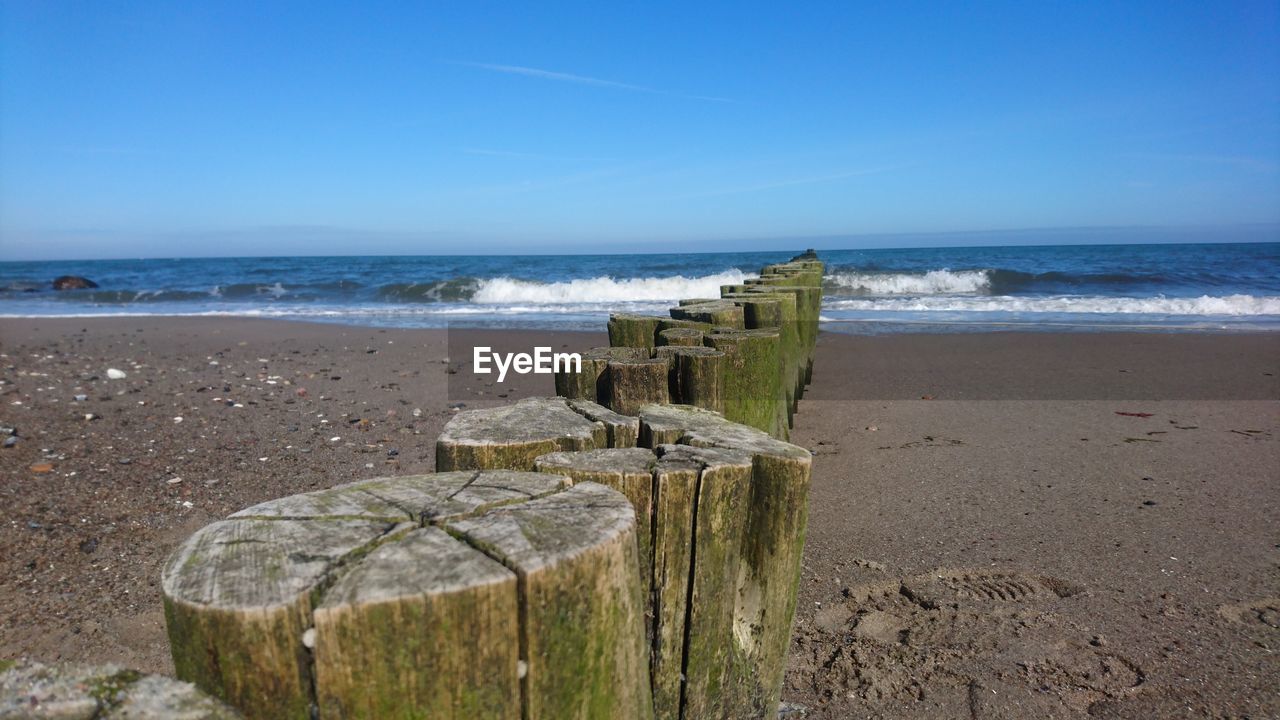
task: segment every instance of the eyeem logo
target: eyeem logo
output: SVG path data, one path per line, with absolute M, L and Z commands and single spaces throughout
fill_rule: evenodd
M 509 369 L 519 374 L 550 374 L 561 371 L 581 372 L 581 355 L 577 353 L 552 353 L 550 347 L 535 347 L 532 355 L 525 353 L 494 353 L 489 346 L 475 346 L 473 354 L 473 371 L 477 374 L 488 374 L 492 373 L 490 361 L 498 372 L 497 382 L 503 382 Z

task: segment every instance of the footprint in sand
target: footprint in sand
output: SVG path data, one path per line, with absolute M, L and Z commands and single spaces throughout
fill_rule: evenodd
M 813 689 L 832 697 L 855 698 L 874 703 L 920 700 L 927 687 L 968 691 L 969 686 L 1014 683 L 1020 698 L 1029 693 L 1062 710 L 1078 711 L 1098 700 L 1123 697 L 1145 681 L 1144 671 L 1126 658 L 1094 647 L 1082 640 L 1079 627 L 1066 626 L 1045 610 L 1056 603 L 1080 593 L 1083 588 L 1057 578 L 1027 573 L 958 569 L 945 569 L 912 577 L 868 583 L 846 589 L 844 603 L 820 609 L 809 628 L 799 632 L 798 647 L 808 658 L 792 675 L 805 674 Z
M 1230 621 L 1252 626 L 1262 626 L 1274 629 L 1280 629 L 1280 598 L 1270 598 L 1248 603 L 1233 604 L 1221 606 L 1218 610 L 1219 614 Z

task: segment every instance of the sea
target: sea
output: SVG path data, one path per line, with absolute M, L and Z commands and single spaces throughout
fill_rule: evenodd
M 240 316 L 388 327 L 482 327 L 602 330 L 610 312 L 663 313 L 680 298 L 717 297 L 720 286 L 753 278 L 763 264 L 785 261 L 805 247 L 792 247 L 774 252 L 675 254 L 194 258 L 118 260 L 0 262 L 0 317 Z M 819 250 L 827 268 L 822 318 L 824 330 L 857 334 L 1008 331 L 1012 330 L 1202 332 L 1272 332 L 1280 330 L 1280 243 L 1080 245 Z M 52 291 L 50 281 L 60 275 L 80 275 L 100 285 L 95 289 Z

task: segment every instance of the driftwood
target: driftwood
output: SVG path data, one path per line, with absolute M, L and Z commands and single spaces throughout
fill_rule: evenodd
M 202 529 L 180 546 L 164 569 L 162 585 L 170 640 L 178 676 L 231 703 L 251 718 L 365 717 L 528 718 L 651 717 L 651 707 L 634 510 L 626 496 L 596 483 L 582 483 L 566 489 L 564 480 L 552 474 L 493 471 L 451 473 L 367 481 L 263 503 Z
M 190 683 L 112 666 L 48 665 L 28 660 L 0 661 L 0 720 L 43 718 L 62 720 L 236 720 L 243 717 L 230 707 L 202 692 Z

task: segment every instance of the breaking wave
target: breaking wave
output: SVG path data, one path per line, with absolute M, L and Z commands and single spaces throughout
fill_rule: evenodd
M 555 304 L 666 301 L 700 297 L 719 298 L 721 284 L 742 284 L 746 278 L 756 277 L 734 269 L 710 275 L 694 277 L 683 276 L 618 279 L 606 276 L 549 283 L 542 283 L 505 277 L 481 280 L 470 301 L 477 304 L 494 305 L 518 303 Z
M 991 273 L 985 270 L 954 271 L 941 269 L 918 273 L 899 273 L 844 271 L 831 274 L 826 277 L 826 286 L 840 295 L 918 295 L 984 293 L 991 289 Z
M 828 310 L 906 312 L 980 312 L 1172 315 L 1191 316 L 1243 316 L 1280 315 L 1280 296 L 1258 296 L 1238 294 L 1225 296 L 1207 296 L 1181 298 L 1159 297 L 1135 298 L 1074 296 L 1040 297 L 989 296 L 975 297 L 931 297 L 860 299 L 830 299 L 824 304 Z

